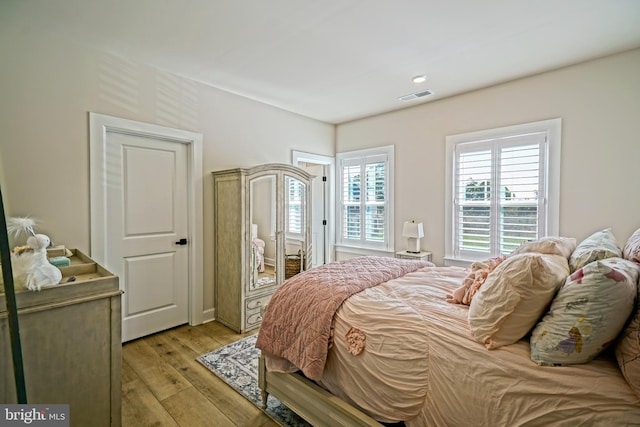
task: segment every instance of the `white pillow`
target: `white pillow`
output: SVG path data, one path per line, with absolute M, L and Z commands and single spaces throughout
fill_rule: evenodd
M 534 241 L 525 243 L 514 250 L 511 254 L 512 255 L 531 252 L 545 254 L 556 255 L 560 255 L 568 259 L 576 248 L 577 242 L 575 238 L 551 236 L 547 236 Z
M 473 337 L 490 349 L 514 343 L 521 339 L 535 326 L 546 310 L 558 289 L 562 284 L 569 273 L 568 261 L 564 256 L 533 253 L 523 253 L 509 257 L 491 272 L 482 286 L 471 302 L 469 312 L 469 324 Z

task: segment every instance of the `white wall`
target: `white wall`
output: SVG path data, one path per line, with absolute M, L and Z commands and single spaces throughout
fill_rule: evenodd
M 213 306 L 213 277 L 212 180 L 209 171 L 233 167 L 248 167 L 267 162 L 290 163 L 292 149 L 330 156 L 334 155 L 335 127 L 219 90 L 125 59 L 69 42 L 27 27 L 22 22 L 0 27 L 0 95 L 0 176 L 5 203 L 11 216 L 28 215 L 40 220 L 39 231 L 49 234 L 55 242 L 90 252 L 90 217 L 88 111 L 203 133 L 204 209 L 204 266 L 205 310 Z
M 399 111 L 342 124 L 337 127 L 336 152 L 395 144 L 395 235 L 400 236 L 402 221 L 416 218 L 424 223 L 426 236 L 422 241 L 422 249 L 433 251 L 435 263 L 441 263 L 444 254 L 445 136 L 450 135 L 560 117 L 562 124 L 560 234 L 581 239 L 601 228 L 611 227 L 621 246 L 635 229 L 640 227 L 640 191 L 636 188 L 638 170 L 640 166 L 640 49 L 624 53 L 457 96 L 422 104 Z M 396 250 L 404 249 L 405 241 L 398 236 L 395 243 Z

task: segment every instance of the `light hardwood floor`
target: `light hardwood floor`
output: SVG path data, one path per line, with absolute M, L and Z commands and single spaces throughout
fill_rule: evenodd
M 194 327 L 186 325 L 128 342 L 123 345 L 122 388 L 122 426 L 183 426 L 187 427 L 208 426 L 217 426 L 277 427 L 278 425 L 246 399 L 195 360 L 200 355 L 228 344 L 251 334 L 238 334 L 215 321 Z

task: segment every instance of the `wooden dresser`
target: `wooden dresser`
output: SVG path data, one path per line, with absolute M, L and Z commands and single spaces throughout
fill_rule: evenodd
M 28 404 L 69 404 L 70 426 L 121 426 L 121 294 L 117 277 L 77 250 L 71 258 L 72 265 L 60 268 L 63 273 L 63 282 L 75 275 L 76 281 L 42 289 L 38 292 L 26 291 L 16 291 L 16 297 Z M 0 385 L 0 403 L 17 403 L 5 295 L 0 293 L 0 370 L 2 378 Z

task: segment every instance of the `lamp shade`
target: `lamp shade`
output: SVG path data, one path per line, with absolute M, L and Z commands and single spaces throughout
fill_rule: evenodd
M 423 224 L 421 223 L 417 223 L 414 221 L 406 221 L 403 225 L 403 229 L 402 233 L 403 237 L 414 238 L 420 238 L 424 237 Z

